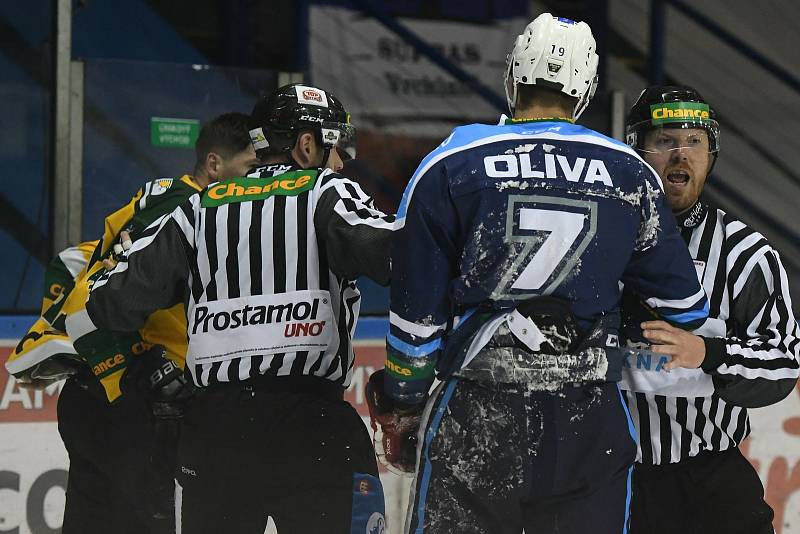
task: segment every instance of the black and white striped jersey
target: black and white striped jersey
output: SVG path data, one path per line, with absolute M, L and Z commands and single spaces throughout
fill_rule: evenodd
M 274 165 L 255 170 L 250 176 L 213 184 L 149 227 L 127 253 L 128 259 L 94 283 L 87 305 L 87 317 L 95 328 L 119 331 L 136 330 L 152 311 L 182 302 L 186 303 L 189 346 L 186 365 L 199 387 L 219 382 L 243 381 L 258 375 L 310 375 L 325 378 L 346 387 L 350 381 L 354 360 L 352 341 L 361 299 L 354 280 L 363 274 L 384 285 L 389 281 L 389 249 L 394 217 L 381 213 L 357 183 L 328 170 L 305 170 Z
M 779 256 L 763 236 L 721 210 L 710 206 L 702 198 L 694 207 L 678 219 L 678 225 L 694 260 L 698 275 L 710 302 L 709 320 L 695 333 L 705 338 L 706 357 L 700 369 L 675 369 L 668 373 L 661 369 L 666 360 L 645 351 L 631 353 L 626 360 L 621 387 L 624 391 L 639 439 L 638 462 L 655 465 L 678 462 L 706 450 L 719 451 L 738 446 L 750 431 L 747 408 L 762 407 L 778 402 L 790 393 L 798 379 L 800 363 L 799 330 L 793 313 L 787 278 Z

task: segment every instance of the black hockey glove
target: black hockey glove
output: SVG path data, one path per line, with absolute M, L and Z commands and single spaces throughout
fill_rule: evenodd
M 627 342 L 628 345 L 635 344 L 639 344 L 643 346 L 649 344 L 644 337 L 640 326 L 642 322 L 660 320 L 664 320 L 661 316 L 641 298 L 631 290 L 624 288 L 621 298 L 621 319 L 622 323 L 621 332 L 623 342 Z
M 122 380 L 122 387 L 126 392 L 133 388 L 149 403 L 154 415 L 161 418 L 178 418 L 182 416 L 185 403 L 193 396 L 194 388 L 192 384 L 187 381 L 182 370 L 166 357 L 166 349 L 160 345 L 155 345 L 149 350 L 134 358 L 127 368 Z

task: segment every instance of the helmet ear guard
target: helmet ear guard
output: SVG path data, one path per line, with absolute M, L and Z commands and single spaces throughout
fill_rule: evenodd
M 514 113 L 518 96 L 518 84 L 536 85 L 554 90 L 578 99 L 573 112 L 573 118 L 578 118 L 586 108 L 595 93 L 598 79 L 597 74 L 599 59 L 596 52 L 596 44 L 589 27 L 586 23 L 553 16 L 549 13 L 544 13 L 535 18 L 516 39 L 514 46 L 507 58 L 505 89 L 510 112 Z

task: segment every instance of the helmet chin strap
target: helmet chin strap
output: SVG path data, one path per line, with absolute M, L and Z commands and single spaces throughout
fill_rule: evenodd
M 332 148 L 325 145 L 322 146 L 324 146 L 323 153 L 323 158 L 320 165 L 318 166 L 321 168 L 325 168 L 330 156 L 330 151 L 331 153 Z
M 713 169 L 717 160 L 718 152 L 716 152 L 710 154 L 711 158 L 711 160 L 709 168 L 706 177 L 710 176 Z

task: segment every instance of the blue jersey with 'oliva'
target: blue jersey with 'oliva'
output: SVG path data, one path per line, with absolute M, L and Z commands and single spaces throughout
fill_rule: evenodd
M 708 304 L 685 244 L 678 233 L 658 176 L 630 147 L 586 128 L 565 121 L 549 120 L 460 127 L 422 161 L 407 187 L 397 214 L 392 254 L 392 281 L 387 373 L 390 393 L 403 402 L 421 402 L 441 356 L 443 337 L 452 327 L 454 317 L 475 310 L 506 310 L 533 296 L 550 295 L 568 301 L 579 323 L 586 327 L 602 315 L 618 310 L 621 281 L 669 322 L 688 327 L 704 322 Z

